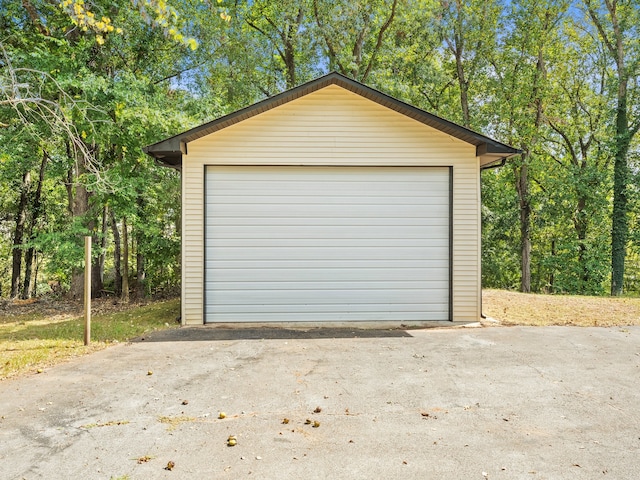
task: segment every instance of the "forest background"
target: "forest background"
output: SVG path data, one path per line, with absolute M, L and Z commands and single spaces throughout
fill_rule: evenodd
M 483 287 L 552 293 L 635 295 L 640 294 L 640 47 L 640 3 L 636 0 L 285 0 L 276 1 L 165 0 L 0 0 L 0 297 L 24 298 L 50 293 L 79 299 L 82 291 L 82 236 L 94 236 L 93 293 L 121 296 L 173 295 L 180 289 L 180 172 L 159 166 L 142 152 L 142 147 L 335 70 L 394 97 L 521 149 L 523 153 L 499 168 L 482 171 Z

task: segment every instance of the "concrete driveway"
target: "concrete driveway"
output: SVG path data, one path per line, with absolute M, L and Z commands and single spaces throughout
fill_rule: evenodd
M 278 479 L 640 479 L 640 328 L 508 327 L 466 329 L 388 330 L 321 330 L 302 332 L 283 330 L 229 330 L 194 328 L 160 333 L 131 344 L 117 346 L 31 376 L 0 383 L 0 479 L 235 479 L 239 478 Z M 229 434 L 237 437 L 237 446 L 227 447 Z

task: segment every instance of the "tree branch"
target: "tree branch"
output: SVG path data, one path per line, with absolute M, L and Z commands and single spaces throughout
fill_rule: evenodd
M 390 15 L 386 21 L 383 25 L 378 33 L 377 41 L 364 73 L 361 78 L 361 81 L 366 81 L 371 70 L 376 57 L 381 47 L 383 42 L 383 38 L 386 31 L 390 26 L 395 16 L 398 0 L 394 0 L 392 6 Z
M 602 38 L 605 44 L 615 59 L 616 56 L 616 49 L 611 42 L 607 35 L 597 14 L 593 9 L 590 3 L 586 5 L 589 15 L 594 23 Z
M 278 44 L 274 42 L 270 35 L 268 34 L 262 29 L 256 25 L 251 21 L 247 19 L 244 21 L 251 27 L 269 39 L 276 49 L 281 58 L 284 60 L 285 56 L 283 52 L 280 48 Z
M 317 24 L 321 31 L 327 47 L 329 54 L 331 60 L 336 62 L 341 71 L 344 75 L 349 74 L 340 61 L 337 57 L 336 52 L 331 41 L 326 33 L 325 28 L 320 18 L 317 2 L 317 0 L 313 0 L 314 14 Z
M 547 122 L 551 127 L 554 131 L 560 135 L 564 141 L 565 145 L 568 150 L 570 154 L 572 159 L 572 163 L 576 166 L 578 166 L 578 159 L 574 148 L 567 134 L 556 125 L 551 120 L 547 118 Z

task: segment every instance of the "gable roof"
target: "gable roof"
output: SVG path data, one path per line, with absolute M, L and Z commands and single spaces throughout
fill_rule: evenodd
M 182 155 L 187 153 L 188 143 L 296 99 L 331 85 L 336 85 L 449 135 L 476 147 L 476 156 L 481 157 L 481 165 L 486 166 L 520 153 L 522 151 L 410 105 L 340 74 L 333 72 L 264 100 L 151 145 L 144 147 L 143 151 L 164 165 L 180 169 L 182 162 Z

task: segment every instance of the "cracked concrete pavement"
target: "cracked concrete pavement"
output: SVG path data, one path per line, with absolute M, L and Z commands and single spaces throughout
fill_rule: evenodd
M 281 329 L 224 329 L 205 327 L 160 332 L 129 344 L 124 344 L 30 375 L 0 383 L 0 479 L 201 479 L 249 478 L 272 479 L 385 479 L 640 479 L 640 328 L 513 327 L 398 330 L 316 329 L 305 331 Z M 229 434 L 237 437 L 237 446 L 227 447 Z M 175 465 L 172 470 L 164 469 L 171 460 Z

